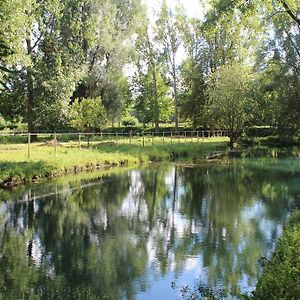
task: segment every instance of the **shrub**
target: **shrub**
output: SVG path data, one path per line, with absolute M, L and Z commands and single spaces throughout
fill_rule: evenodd
M 247 129 L 247 136 L 252 137 L 262 137 L 273 136 L 278 134 L 278 130 L 276 128 L 269 126 L 252 126 Z
M 279 241 L 276 250 L 272 259 L 265 268 L 262 276 L 258 282 L 254 296 L 255 299 L 267 299 L 271 300 L 282 299 L 299 299 L 300 291 L 300 211 L 295 211 L 290 217 L 287 225 L 282 236 Z
M 130 126 L 131 127 L 137 126 L 138 125 L 138 121 L 136 117 L 132 116 L 127 116 L 129 117 L 124 117 L 121 122 L 123 126 L 128 127 Z

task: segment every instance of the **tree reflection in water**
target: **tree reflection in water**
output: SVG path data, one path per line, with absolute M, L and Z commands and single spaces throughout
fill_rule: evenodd
M 158 286 L 157 282 L 172 275 L 177 281 L 190 281 L 198 276 L 202 283 L 214 290 L 224 290 L 225 294 L 235 295 L 242 291 L 248 291 L 253 288 L 260 270 L 258 259 L 272 250 L 276 240 L 281 233 L 286 214 L 299 202 L 300 187 L 294 183 L 299 180 L 299 172 L 269 168 L 264 169 L 257 166 L 257 161 L 253 164 L 247 159 L 234 161 L 227 165 L 207 165 L 191 168 L 172 165 L 155 165 L 147 169 L 128 171 L 118 174 L 106 175 L 87 181 L 79 178 L 63 184 L 49 184 L 26 190 L 22 188 L 14 194 L 4 194 L 0 212 L 0 227 L 2 234 L 0 245 L 0 292 L 3 299 L 62 299 L 142 299 Z M 170 285 L 164 285 L 165 294 L 175 299 Z M 7 198 L 21 197 L 21 201 L 3 201 Z M 41 193 L 48 194 L 48 197 L 36 197 Z

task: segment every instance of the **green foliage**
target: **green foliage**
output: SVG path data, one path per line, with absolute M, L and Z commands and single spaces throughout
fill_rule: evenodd
M 138 119 L 136 117 L 132 116 L 126 116 L 128 117 L 124 117 L 121 122 L 123 126 L 128 127 L 128 126 L 133 127 L 137 126 L 138 124 Z
M 178 86 L 179 78 L 177 68 L 177 54 L 179 47 L 181 44 L 181 39 L 179 35 L 178 24 L 176 15 L 169 9 L 165 0 L 164 0 L 161 7 L 155 27 L 156 31 L 156 42 L 160 43 L 160 48 L 162 48 L 162 56 L 163 60 L 165 60 L 169 75 L 171 80 L 172 96 L 174 104 L 174 110 L 175 128 L 177 131 L 179 119 L 178 110 Z
M 204 111 L 204 106 L 207 101 L 206 84 L 204 77 L 202 73 L 201 65 L 194 63 L 193 61 L 187 60 L 182 67 L 182 76 L 184 84 L 184 89 L 181 94 L 181 105 L 180 103 L 181 111 L 181 115 L 192 122 L 194 128 L 198 127 L 205 124 Z
M 207 118 L 211 125 L 211 126 L 228 129 L 229 131 L 230 139 L 231 147 L 238 137 L 240 137 L 246 128 L 248 123 L 251 118 L 252 107 L 252 101 L 250 91 L 251 89 L 252 77 L 250 68 L 244 66 L 239 64 L 234 64 L 221 67 L 211 75 L 211 78 L 208 87 L 209 100 L 207 104 Z
M 131 63 L 134 51 L 134 44 L 131 40 L 132 37 L 143 23 L 145 19 L 144 15 L 145 11 L 140 0 L 126 1 L 116 0 L 110 1 L 92 1 L 91 6 L 94 12 L 92 25 L 89 29 L 93 39 L 93 43 L 88 49 L 86 63 L 89 71 L 77 87 L 73 94 L 72 99 L 79 98 L 94 98 L 100 96 L 107 113 L 107 118 L 111 123 L 113 127 L 121 118 L 123 113 L 131 97 L 128 79 L 123 72 L 126 66 Z
M 174 121 L 177 129 L 179 116 L 190 122 L 194 128 L 209 125 L 213 127 L 227 126 L 219 120 L 228 118 L 223 110 L 216 119 L 216 114 L 206 114 L 205 105 L 208 101 L 208 94 L 217 93 L 219 88 L 211 89 L 212 79 L 231 65 L 240 65 L 242 69 L 229 72 L 218 82 L 228 83 L 218 95 L 225 94 L 231 91 L 239 95 L 239 78 L 248 66 L 254 66 L 252 88 L 243 91 L 245 106 L 241 116 L 240 125 L 232 127 L 232 142 L 240 135 L 246 125 L 277 127 L 282 135 L 288 130 L 294 135 L 300 130 L 300 74 L 299 70 L 300 36 L 296 28 L 300 23 L 297 13 L 299 1 L 286 0 L 248 1 L 210 0 L 204 19 L 193 19 L 188 17 L 180 6 L 171 10 L 166 0 L 156 10 L 157 17 L 155 22 L 150 22 L 146 16 L 146 9 L 141 0 L 123 1 L 82 0 L 72 1 L 2 0 L 0 4 L 0 111 L 6 120 L 12 121 L 17 118 L 27 122 L 29 132 L 43 127 L 53 131 L 66 126 L 69 122 L 67 112 L 68 104 L 76 99 L 101 97 L 109 121 L 114 128 L 128 110 L 143 123 L 153 122 L 157 132 L 161 122 Z M 184 60 L 178 59 L 181 51 L 185 51 Z M 231 74 L 235 80 L 228 80 Z
M 169 121 L 170 117 L 172 114 L 172 109 L 170 105 L 171 100 L 168 96 L 168 89 L 165 78 L 157 71 L 155 71 L 155 79 L 153 79 L 153 70 L 149 70 L 148 74 L 141 75 L 138 87 L 139 91 L 136 101 L 135 106 L 135 110 L 137 111 L 139 120 L 143 123 L 147 123 L 151 122 L 155 123 L 156 119 L 160 122 L 164 122 Z
M 69 109 L 70 125 L 80 131 L 99 130 L 106 122 L 106 115 L 105 110 L 101 102 L 101 98 L 97 98 L 93 99 L 76 99 L 71 105 Z
M 262 137 L 273 136 L 277 134 L 277 130 L 275 127 L 267 126 L 252 126 L 248 128 L 246 134 L 250 137 Z
M 11 117 L 22 116 L 28 123 L 28 130 L 34 131 L 37 126 L 46 126 L 52 129 L 65 123 L 65 109 L 77 83 L 85 73 L 83 43 L 88 43 L 88 38 L 85 34 L 85 28 L 87 20 L 82 12 L 89 4 L 87 0 L 76 2 L 68 1 L 62 2 L 56 1 L 44 2 L 32 0 L 13 1 L 7 6 L 5 18 L 1 20 L 1 27 L 8 30 L 4 35 L 4 41 L 12 50 L 12 54 L 3 62 L 13 71 L 2 74 L 3 90 L 0 98 L 0 102 L 4 115 Z
M 279 299 L 298 299 L 300 294 L 300 283 L 298 279 L 300 278 L 300 212 L 295 210 L 290 217 L 283 234 L 278 243 L 276 250 L 272 259 L 265 268 L 262 276 L 258 282 L 254 295 L 254 299 L 268 299 L 272 300 Z

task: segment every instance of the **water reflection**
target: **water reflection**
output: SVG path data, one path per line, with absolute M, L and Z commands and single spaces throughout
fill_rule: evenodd
M 260 268 L 257 259 L 271 252 L 278 237 L 281 233 L 286 214 L 299 203 L 300 188 L 299 184 L 300 172 L 294 169 L 294 163 L 289 163 L 293 168 L 278 169 L 278 161 L 272 165 L 269 161 L 252 160 L 248 158 L 234 161 L 225 165 L 207 165 L 196 167 L 181 167 L 173 165 L 156 165 L 143 170 L 126 171 L 120 174 L 105 175 L 89 180 L 79 179 L 59 184 L 49 184 L 2 195 L 5 200 L 18 199 L 14 201 L 2 201 L 0 209 L 0 294 L 3 299 L 63 299 L 153 299 L 157 294 L 166 299 L 177 299 L 179 294 L 171 289 L 171 282 L 175 280 L 177 284 L 193 283 L 195 277 L 214 289 L 222 289 L 227 294 L 235 295 L 242 291 L 249 291 L 254 287 Z

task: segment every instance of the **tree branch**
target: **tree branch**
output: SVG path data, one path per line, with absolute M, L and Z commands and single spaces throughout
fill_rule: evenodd
M 281 0 L 280 1 L 284 8 L 286 12 L 298 25 L 299 27 L 300 25 L 300 20 L 297 16 L 297 15 L 292 12 L 290 8 L 286 2 L 287 1 Z
M 290 34 L 287 30 L 284 30 L 287 35 L 288 38 L 294 49 L 298 55 L 300 59 L 300 50 L 295 43 L 292 38 Z
M 9 92 L 10 92 L 10 90 L 7 86 L 3 81 L 0 81 L 0 84 L 4 87 L 4 91 L 5 90 Z
M 13 70 L 11 70 L 5 67 L 0 65 L 0 70 L 8 73 L 17 73 L 17 71 Z
M 276 15 L 282 13 L 286 13 L 286 11 L 282 11 L 284 10 L 280 11 L 282 10 L 278 11 L 277 11 L 273 13 L 269 16 L 268 15 L 267 21 L 269 21 Z
M 53 16 L 50 16 L 48 23 L 47 23 L 45 28 L 43 32 L 42 33 L 41 31 L 39 36 L 31 47 L 31 51 L 35 49 L 41 40 L 45 35 L 45 33 L 49 27 L 50 26 L 53 24 Z

